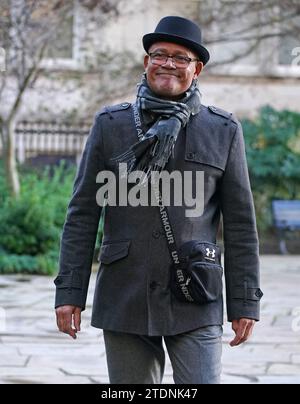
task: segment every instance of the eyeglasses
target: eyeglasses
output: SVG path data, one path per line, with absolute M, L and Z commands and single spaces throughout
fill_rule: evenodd
M 181 55 L 168 55 L 164 53 L 159 52 L 155 52 L 153 53 L 149 53 L 149 54 L 151 61 L 154 65 L 158 65 L 160 66 L 166 64 L 169 58 L 171 59 L 174 65 L 178 68 L 187 68 L 190 64 L 190 63 L 195 61 L 199 61 L 199 59 L 194 59 Z

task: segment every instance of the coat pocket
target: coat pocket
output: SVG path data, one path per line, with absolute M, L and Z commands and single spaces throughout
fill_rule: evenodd
M 193 296 L 194 300 L 201 304 L 210 303 L 217 301 L 221 297 L 222 293 L 222 282 L 223 270 L 221 266 L 219 265 L 200 262 L 194 262 L 189 269 L 189 274 L 191 278 L 190 289 L 191 287 L 191 295 Z
M 106 244 L 102 244 L 100 251 L 99 257 L 99 261 L 104 264 L 107 265 L 111 264 L 128 256 L 131 242 L 129 239 L 128 241 L 124 241 L 110 242 Z
M 193 163 L 204 166 L 219 170 L 224 173 L 226 164 L 226 159 L 222 156 L 212 156 L 211 153 L 206 154 L 202 152 L 187 152 L 185 156 L 185 161 L 191 163 Z

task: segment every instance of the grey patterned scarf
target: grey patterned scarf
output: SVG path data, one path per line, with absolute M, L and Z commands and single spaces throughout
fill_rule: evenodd
M 145 172 L 147 180 L 150 176 L 152 171 L 156 171 L 161 172 L 167 163 L 173 151 L 179 133 L 181 128 L 186 126 L 191 116 L 196 114 L 200 111 L 201 105 L 201 95 L 199 90 L 197 81 L 195 79 L 191 86 L 179 101 L 166 100 L 158 97 L 151 90 L 147 82 L 146 75 L 144 74 L 141 82 L 138 86 L 137 99 L 136 103 L 139 111 L 146 111 L 152 113 L 157 116 L 157 120 L 140 141 L 131 146 L 125 153 L 113 159 L 117 164 L 126 163 L 128 174 L 137 170 Z

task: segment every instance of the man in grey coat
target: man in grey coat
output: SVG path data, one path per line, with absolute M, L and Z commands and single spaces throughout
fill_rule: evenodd
M 127 103 L 105 108 L 97 114 L 87 142 L 76 178 L 61 241 L 60 270 L 56 280 L 56 309 L 58 329 L 74 338 L 80 329 L 81 313 L 85 307 L 97 232 L 102 208 L 99 198 L 99 185 L 104 172 L 114 173 L 119 186 L 122 181 L 116 163 L 127 163 L 128 173 L 144 172 L 143 182 L 154 172 L 203 174 L 203 190 L 203 204 L 200 215 L 187 214 L 186 206 L 170 204 L 167 209 L 177 247 L 185 246 L 191 242 L 200 248 L 204 257 L 199 275 L 201 287 L 205 285 L 208 298 L 200 303 L 193 300 L 180 299 L 173 291 L 174 268 L 159 208 L 156 204 L 131 205 L 127 203 L 106 204 L 104 208 L 104 233 L 100 254 L 100 267 L 97 276 L 91 325 L 104 330 L 108 369 L 111 383 L 126 384 L 162 383 L 165 361 L 164 341 L 172 364 L 175 384 L 220 384 L 223 313 L 223 300 L 221 291 L 212 298 L 214 288 L 222 291 L 219 249 L 216 243 L 221 214 L 223 218 L 225 256 L 224 261 L 228 318 L 236 335 L 230 346 L 236 346 L 248 340 L 259 317 L 259 303 L 262 296 L 259 283 L 259 266 L 258 241 L 253 200 L 250 186 L 241 124 L 230 114 L 217 108 L 202 105 L 197 80 L 210 55 L 201 42 L 201 30 L 194 22 L 183 18 L 170 16 L 162 19 L 154 32 L 144 36 L 143 43 L 146 53 L 144 61 L 145 74 L 138 88 L 137 100 L 134 105 Z M 193 193 L 199 184 L 198 179 L 192 183 Z M 185 284 L 189 287 L 190 277 Z

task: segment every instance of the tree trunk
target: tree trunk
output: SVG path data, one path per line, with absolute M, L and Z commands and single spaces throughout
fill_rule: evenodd
M 1 124 L 0 129 L 2 133 L 3 151 L 3 155 L 5 175 L 8 187 L 10 191 L 12 197 L 18 198 L 20 191 L 20 185 L 15 154 L 15 143 L 14 134 L 15 124 L 14 119 L 10 121 L 2 121 Z

